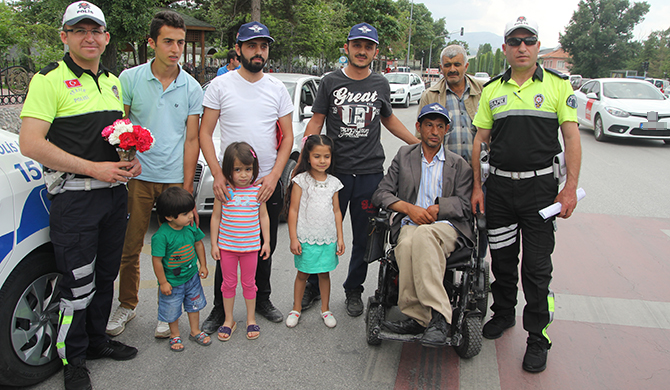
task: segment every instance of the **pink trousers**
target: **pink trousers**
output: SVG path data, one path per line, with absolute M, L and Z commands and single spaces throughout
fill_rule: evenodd
M 237 274 L 238 262 L 239 264 L 244 299 L 255 299 L 257 289 L 255 281 L 255 277 L 258 259 L 258 251 L 248 252 L 237 252 L 220 249 L 221 258 L 220 263 L 223 278 L 223 282 L 221 288 L 223 298 L 231 298 L 235 297 L 238 278 Z

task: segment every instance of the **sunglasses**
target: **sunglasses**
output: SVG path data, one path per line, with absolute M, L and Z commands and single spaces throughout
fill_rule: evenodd
M 522 42 L 527 46 L 533 46 L 537 44 L 538 40 L 538 38 L 534 36 L 522 38 L 515 37 L 507 38 L 506 43 L 508 45 L 514 47 L 520 46 Z

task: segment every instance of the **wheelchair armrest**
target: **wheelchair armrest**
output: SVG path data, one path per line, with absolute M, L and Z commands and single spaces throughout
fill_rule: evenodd
M 484 214 L 480 212 L 477 212 L 475 216 L 476 225 L 476 229 L 480 231 L 485 231 L 486 229 L 486 219 Z

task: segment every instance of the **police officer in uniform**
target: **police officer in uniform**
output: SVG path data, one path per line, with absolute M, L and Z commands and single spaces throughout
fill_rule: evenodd
M 522 16 L 506 24 L 503 49 L 510 67 L 505 73 L 486 84 L 483 90 L 478 111 L 473 122 L 477 129 L 472 154 L 479 157 L 481 141 L 490 144 L 490 175 L 486 183 L 487 192 L 485 202 L 481 184 L 480 160 L 476 158 L 472 160 L 474 179 L 471 208 L 486 211 L 489 243 L 491 248 L 492 268 L 495 279 L 491 287 L 494 301 L 492 306 L 493 318 L 483 327 L 483 336 L 489 339 L 500 338 L 505 330 L 515 325 L 515 308 L 517 301 L 519 250 L 522 242 L 521 277 L 526 303 L 523 314 L 524 329 L 528 332 L 527 345 L 522 367 L 528 372 L 542 372 L 546 367 L 547 352 L 552 344 L 546 331 L 553 318 L 553 294 L 549 288 L 552 270 L 551 254 L 554 248 L 555 219 L 544 221 L 537 211 L 555 202 L 560 202 L 562 206 L 559 217 L 567 218 L 572 214 L 577 202 L 576 192 L 581 161 L 581 148 L 576 113 L 576 99 L 566 76 L 552 70 L 544 69 L 536 63 L 540 46 L 537 23 Z M 553 174 L 552 164 L 555 156 L 562 151 L 558 136 L 559 126 L 564 141 L 567 178 L 562 190 L 558 192 L 558 183 Z
M 20 146 L 23 154 L 43 164 L 48 187 L 53 197 L 50 210 L 50 236 L 53 244 L 57 269 L 63 274 L 59 284 L 61 295 L 57 348 L 64 365 L 65 389 L 91 389 L 91 384 L 85 359 L 110 358 L 117 360 L 127 360 L 136 357 L 137 349 L 109 339 L 105 332 L 113 295 L 113 283 L 119 270 L 127 217 L 127 190 L 124 184 L 131 178 L 141 173 L 140 161 L 120 162 L 116 149 L 100 136 L 103 128 L 122 118 L 124 110 L 119 80 L 109 71 L 100 65 L 100 57 L 110 39 L 103 12 L 96 6 L 83 0 L 69 5 L 64 14 L 60 38 L 69 48 L 62 61 L 48 65 L 33 77 L 21 115 L 23 120 L 20 135 Z

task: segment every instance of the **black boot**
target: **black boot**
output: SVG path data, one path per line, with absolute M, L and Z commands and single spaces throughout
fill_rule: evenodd
M 201 329 L 202 331 L 208 334 L 212 334 L 217 332 L 219 327 L 224 323 L 225 317 L 224 309 L 222 305 L 214 305 L 209 315 L 203 323 L 202 322 Z
M 444 316 L 440 313 L 434 310 L 432 313 L 432 318 L 421 340 L 421 344 L 426 347 L 437 347 L 446 345 L 449 326 Z

